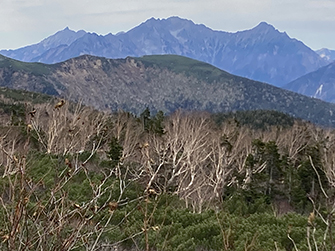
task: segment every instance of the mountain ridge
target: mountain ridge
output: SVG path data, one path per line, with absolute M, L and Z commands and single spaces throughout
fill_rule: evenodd
M 110 59 L 88 55 L 84 55 L 57 64 L 49 65 L 38 63 L 24 63 L 3 57 L 0 69 L 0 86 L 49 94 L 70 99 L 101 110 L 116 111 L 120 109 L 139 114 L 147 107 L 153 111 L 161 110 L 166 113 L 170 113 L 179 109 L 195 111 L 224 112 L 243 110 L 277 110 L 305 120 L 309 120 L 314 123 L 330 126 L 335 125 L 335 105 L 311 98 L 306 97 L 271 85 L 230 74 L 207 63 L 176 55 L 164 55 L 146 56 L 137 58 L 129 57 L 122 59 Z M 13 64 L 17 65 L 14 70 Z

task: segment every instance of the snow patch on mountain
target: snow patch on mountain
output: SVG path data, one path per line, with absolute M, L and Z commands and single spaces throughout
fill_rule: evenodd
M 316 91 L 313 97 L 315 98 L 322 95 L 323 84 L 322 83 Z

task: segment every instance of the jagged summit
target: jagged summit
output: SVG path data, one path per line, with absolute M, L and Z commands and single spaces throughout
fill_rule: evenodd
M 251 29 L 246 31 L 247 32 L 251 32 L 255 34 L 262 35 L 269 35 L 270 37 L 270 34 L 275 36 L 279 36 L 285 33 L 283 33 L 279 31 L 272 25 L 268 23 L 263 21 L 264 22 L 260 22 L 258 25 Z
M 164 23 L 168 22 L 177 24 L 184 23 L 189 23 L 193 24 L 195 23 L 191 20 L 185 18 L 181 18 L 177 16 L 171 16 L 167 18 L 156 18 L 152 17 L 148 19 L 144 22 L 142 23 L 155 23 L 162 22 Z
M 264 21 L 261 22 L 256 26 L 252 29 L 265 30 L 267 29 L 276 30 L 274 26 Z
M 82 30 L 77 31 L 77 32 L 70 29 L 68 28 L 70 27 L 66 27 L 66 28 L 62 30 L 57 32 L 53 35 L 43 40 L 42 41 L 41 43 L 47 48 L 51 48 L 56 47 L 63 44 L 68 45 L 69 45 L 73 42 L 80 37 L 81 37 L 86 34 L 86 32 Z
M 128 32 L 130 32 L 136 30 L 140 30 L 145 28 L 146 27 L 151 29 L 153 28 L 160 29 L 160 31 L 175 29 L 181 29 L 185 28 L 187 29 L 191 29 L 200 25 L 195 24 L 193 21 L 186 19 L 180 18 L 176 16 L 171 16 L 171 17 L 164 19 L 155 18 L 153 17 L 140 24 L 139 26 L 135 27 Z

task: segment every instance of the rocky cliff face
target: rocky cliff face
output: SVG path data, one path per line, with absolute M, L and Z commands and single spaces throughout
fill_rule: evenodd
M 114 35 L 110 34 L 102 36 L 92 33 L 87 33 L 82 31 L 76 32 L 65 29 L 35 45 L 9 51 L 0 51 L 4 55 L 19 60 L 33 62 L 56 63 L 85 54 L 113 58 L 124 58 L 128 56 L 137 57 L 145 55 L 164 54 L 172 54 L 185 56 L 211 64 L 230 73 L 279 86 L 283 85 L 307 73 L 326 65 L 326 61 L 300 41 L 292 39 L 285 33 L 280 32 L 270 25 L 264 22 L 252 29 L 234 33 L 219 31 L 214 31 L 203 25 L 195 24 L 191 21 L 177 17 L 173 17 L 166 19 L 150 19 L 127 32 Z

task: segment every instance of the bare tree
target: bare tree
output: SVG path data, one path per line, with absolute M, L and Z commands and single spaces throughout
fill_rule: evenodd
M 75 152 L 84 151 L 87 144 L 92 140 L 94 136 L 103 136 L 107 115 L 100 112 L 95 111 L 88 107 L 84 107 L 79 103 L 75 105 L 64 101 L 63 106 L 55 108 L 51 105 L 46 105 L 37 109 L 35 117 L 29 118 L 31 129 L 33 129 L 38 140 L 47 153 L 53 153 L 65 155 Z M 95 148 L 99 143 L 99 137 L 96 137 Z M 73 109 L 73 113 L 69 111 Z

